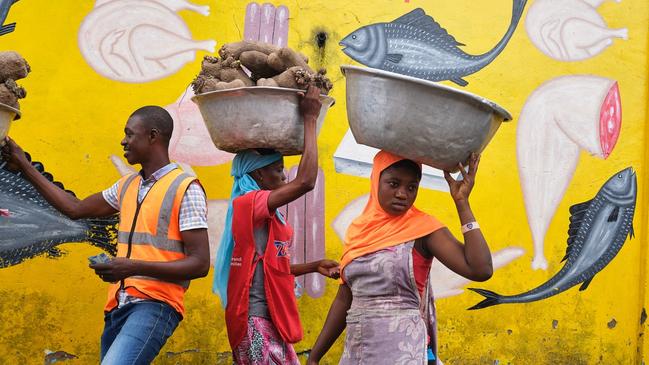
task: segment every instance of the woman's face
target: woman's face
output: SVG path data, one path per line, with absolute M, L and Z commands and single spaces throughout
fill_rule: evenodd
M 261 189 L 266 190 L 274 190 L 280 187 L 286 183 L 287 178 L 284 172 L 284 163 L 282 159 L 264 167 L 258 169 L 253 172 L 253 177 L 259 185 Z
M 379 204 L 384 211 L 391 215 L 397 216 L 405 213 L 413 205 L 417 195 L 419 182 L 418 174 L 410 169 L 402 167 L 389 167 L 382 172 L 379 180 L 378 193 Z

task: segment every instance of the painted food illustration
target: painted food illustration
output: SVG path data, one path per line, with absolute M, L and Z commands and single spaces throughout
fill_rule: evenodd
M 180 95 L 177 101 L 165 107 L 172 117 L 174 121 L 174 127 L 169 147 L 169 154 L 171 159 L 176 161 L 181 162 L 194 166 L 210 166 L 223 164 L 233 160 L 234 154 L 219 150 L 214 146 L 200 112 L 197 106 L 191 99 L 194 95 L 192 88 L 188 87 L 184 93 Z
M 244 40 L 251 41 L 258 41 L 275 45 L 281 47 L 287 47 L 289 24 L 289 9 L 284 5 L 276 7 L 269 3 L 265 3 L 262 5 L 251 1 L 246 8 L 244 31 Z
M 579 61 L 593 57 L 604 51 L 607 47 L 611 46 L 616 38 L 627 40 L 628 32 L 626 28 L 615 29 L 609 28 L 597 9 L 605 0 L 537 0 L 530 7 L 526 18 L 525 25 L 529 38 L 538 49 L 548 56 L 560 61 Z
M 199 41 L 193 40 L 187 25 L 173 10 L 164 5 L 176 5 L 174 9 L 179 9 L 183 2 L 168 0 L 115 0 L 100 3 L 84 20 L 79 29 L 78 42 L 81 53 L 90 66 L 101 75 L 116 81 L 139 83 L 155 80 L 171 75 L 181 69 L 185 64 L 194 60 L 196 51 L 214 52 L 216 44 L 213 40 Z M 204 8 L 197 8 L 193 10 L 205 13 Z
M 469 288 L 487 298 L 469 309 L 478 309 L 505 303 L 523 303 L 536 301 L 556 295 L 576 285 L 581 283 L 580 291 L 585 290 L 598 272 L 605 268 L 614 258 L 618 254 L 628 237 L 633 237 L 634 233 L 632 225 L 636 203 L 637 187 L 636 175 L 630 167 L 613 175 L 604 185 L 593 199 L 586 202 L 575 205 L 570 208 L 571 213 L 566 252 L 564 259 L 565 263 L 561 270 L 545 283 L 538 287 L 521 294 L 509 296 L 503 296 L 488 290 Z
M 531 231 L 534 244 L 534 257 L 532 265 L 533 269 L 547 269 L 547 261 L 543 253 L 545 236 L 553 216 L 569 185 L 578 163 L 581 149 L 598 158 L 607 158 L 613 150 L 620 134 L 622 113 L 618 82 L 605 78 L 587 75 L 574 75 L 561 77 L 548 81 L 535 90 L 528 98 L 520 114 L 517 131 L 517 156 L 519 172 L 528 221 Z

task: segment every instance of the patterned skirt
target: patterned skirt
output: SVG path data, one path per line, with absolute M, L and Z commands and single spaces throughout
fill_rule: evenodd
M 246 336 L 233 352 L 233 357 L 236 365 L 299 365 L 300 363 L 292 345 L 288 344 L 280 337 L 273 324 L 269 319 L 251 316 L 248 321 L 248 330 Z

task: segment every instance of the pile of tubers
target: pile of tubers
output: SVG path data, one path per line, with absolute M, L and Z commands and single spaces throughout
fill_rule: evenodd
M 20 108 L 18 100 L 26 97 L 26 90 L 18 85 L 17 85 L 15 81 L 26 77 L 31 70 L 30 67 L 26 61 L 21 55 L 14 51 L 4 51 L 0 53 L 0 103 L 4 104 L 19 110 Z
M 316 72 L 308 66 L 308 58 L 302 54 L 286 47 L 281 48 L 267 43 L 248 41 L 224 44 L 219 51 L 219 57 L 205 56 L 202 65 L 201 71 L 192 83 L 194 93 L 199 94 L 214 91 L 250 86 L 267 86 L 299 89 L 306 90 L 310 84 L 320 88 L 323 94 L 328 94 L 333 85 L 325 75 L 326 71 L 322 70 Z

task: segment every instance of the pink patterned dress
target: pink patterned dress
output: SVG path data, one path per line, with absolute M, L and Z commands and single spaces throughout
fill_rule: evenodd
M 436 327 L 434 301 L 429 283 L 424 291 L 423 300 L 417 288 L 413 265 L 413 254 L 414 240 L 406 243 L 357 258 L 345 267 L 344 274 L 345 281 L 349 286 L 354 297 L 346 318 L 347 328 L 344 351 L 340 361 L 341 365 L 376 364 L 427 365 L 427 350 L 428 338 L 432 341 L 434 354 L 436 354 Z

